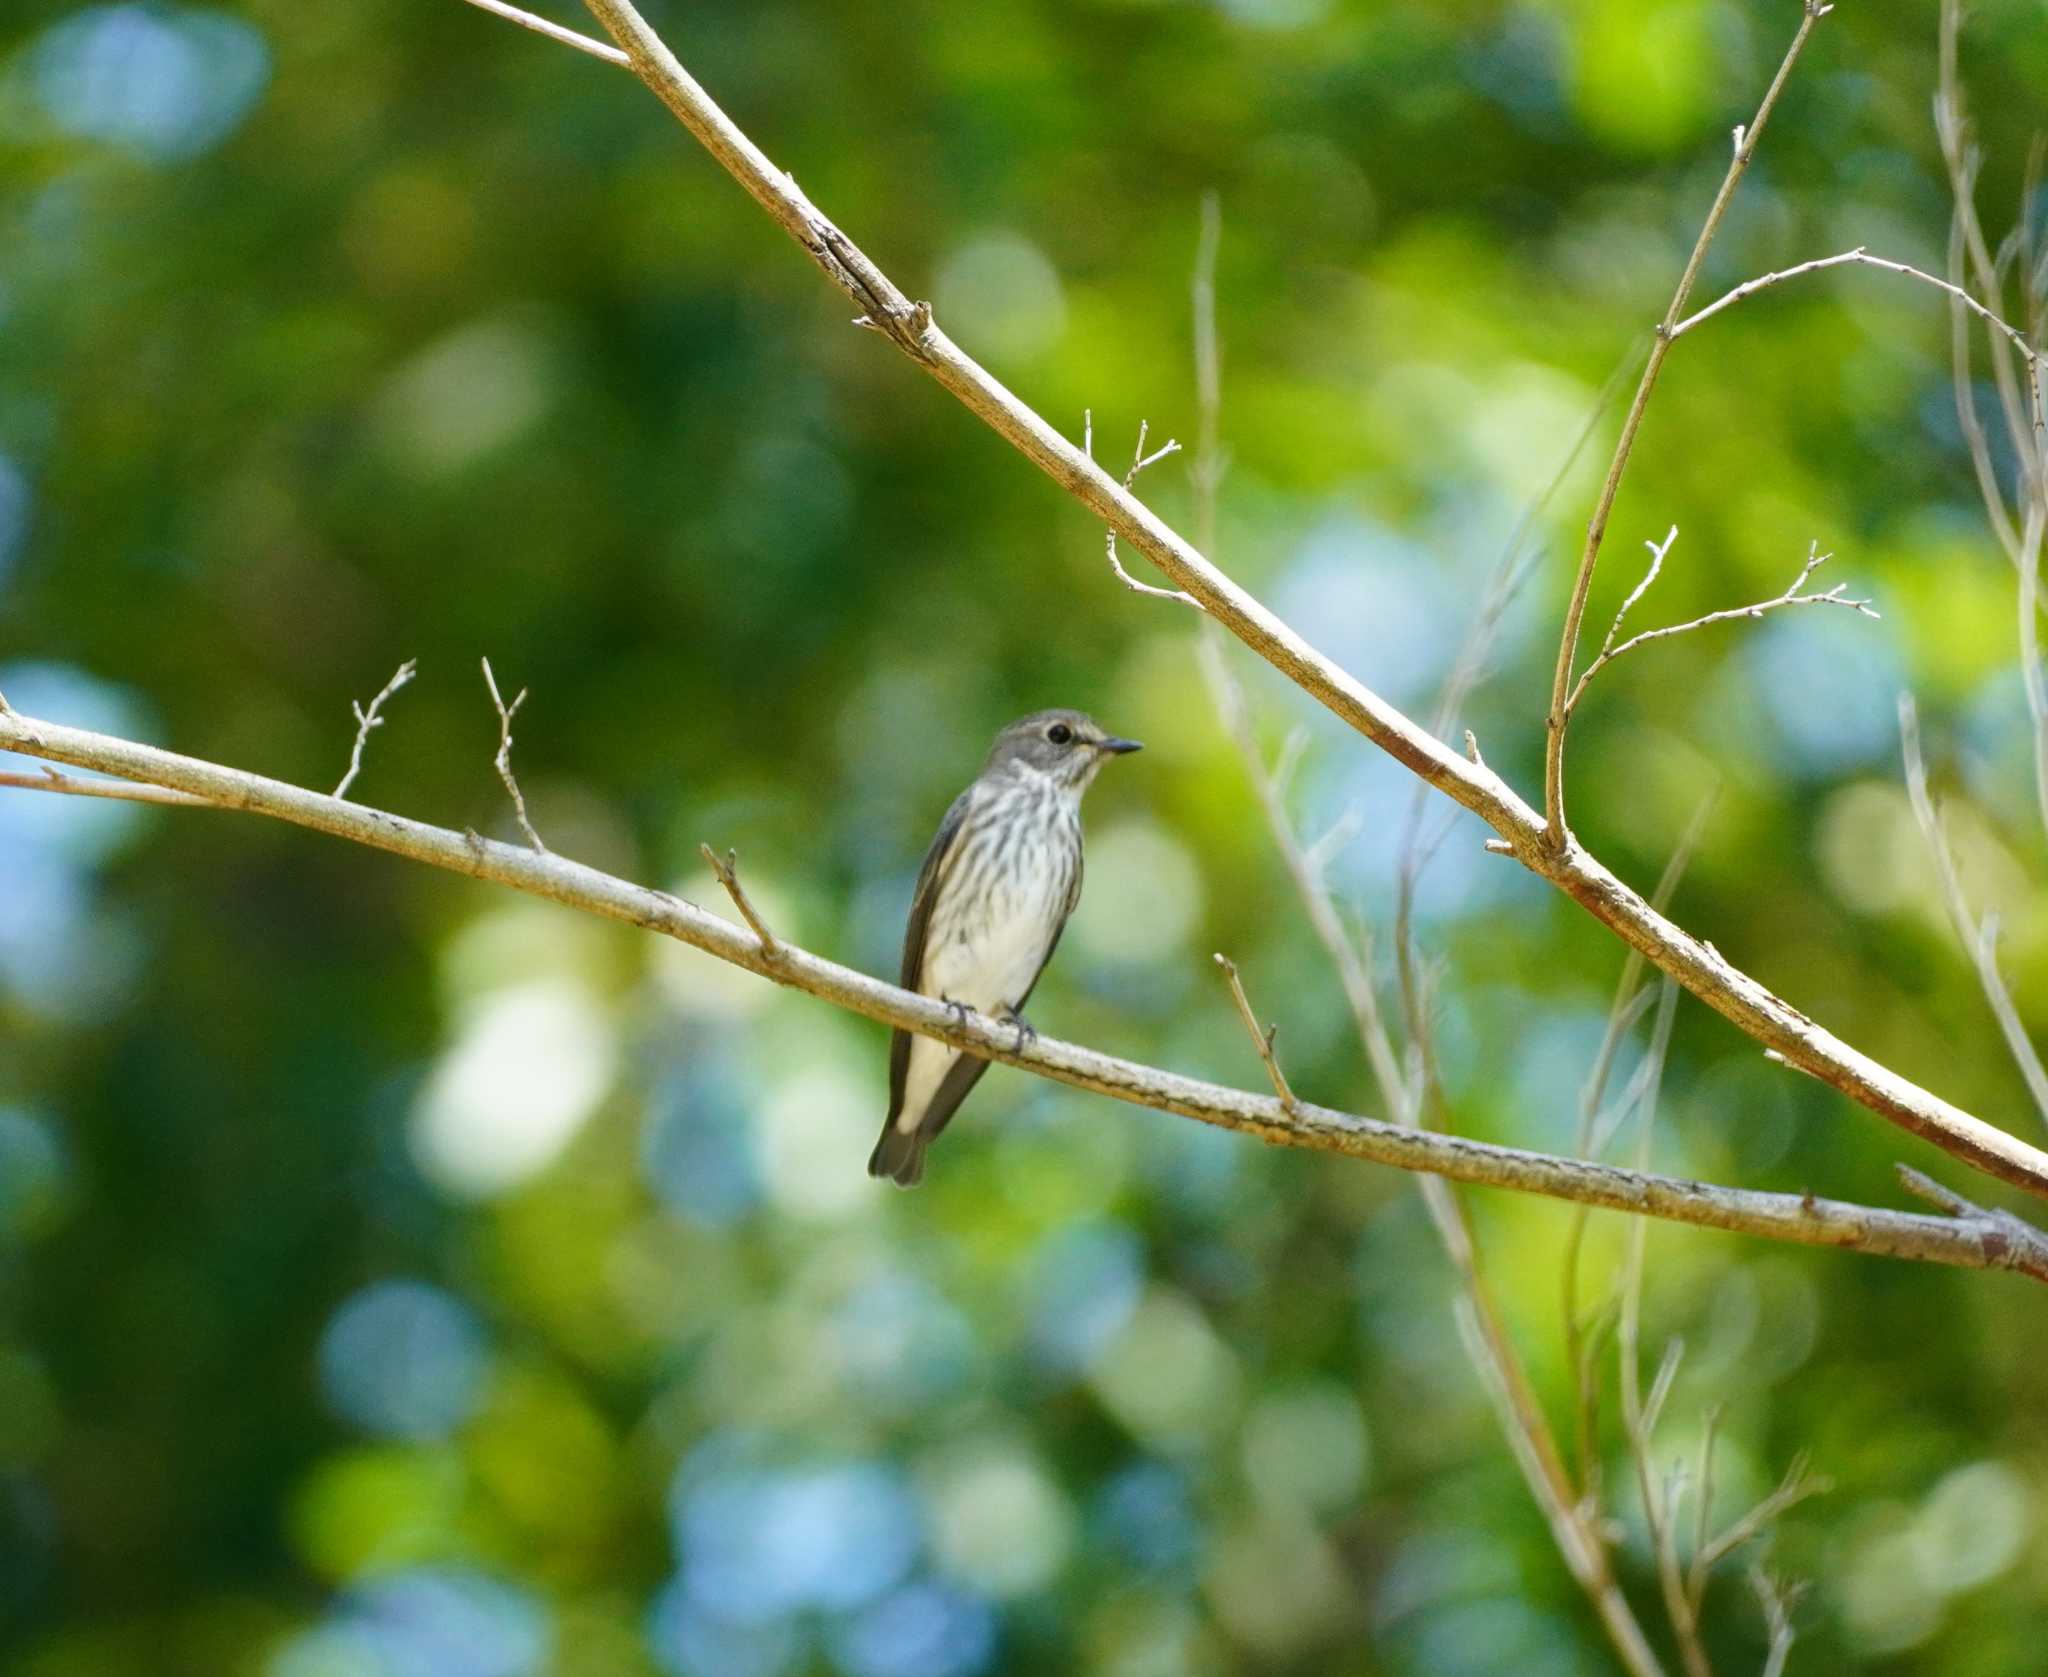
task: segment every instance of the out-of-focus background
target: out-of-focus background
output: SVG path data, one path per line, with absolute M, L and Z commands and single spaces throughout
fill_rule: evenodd
M 175 1671 L 309 1677 L 1582 1672 L 1610 1659 L 1503 1447 L 1455 1329 L 1448 1271 L 1410 1182 L 994 1072 L 907 1196 L 862 1174 L 885 1094 L 885 1031 L 650 938 L 262 821 L 0 792 L 0 1669 L 15 1677 Z M 1045 1031 L 1252 1087 L 1261 1075 L 1208 957 L 1232 952 L 1305 1095 L 1381 1111 L 1343 1007 L 1199 677 L 1191 615 L 1116 586 L 1087 517 L 887 349 L 631 78 L 448 0 L 65 5 L 15 0 L 0 28 L 0 688 L 16 706 L 326 789 L 346 767 L 351 707 L 415 657 L 353 795 L 424 819 L 511 835 L 479 656 L 528 699 L 515 752 L 537 826 L 554 849 L 721 908 L 695 847 L 733 844 L 772 923 L 820 952 L 887 975 L 930 830 L 1005 719 L 1072 703 L 1149 744 L 1091 795 L 1088 896 L 1033 1007 Z M 1394 703 L 1430 705 L 1512 529 L 1667 296 L 1729 152 L 1797 21 L 1792 1 L 665 4 L 648 13 L 733 116 L 970 349 L 1059 426 L 1123 460 L 1138 428 L 1193 439 L 1189 279 L 1205 192 L 1222 203 L 1223 565 Z M 1895 696 L 1916 690 L 1961 866 L 2036 1036 L 2048 1029 L 2048 941 L 2011 568 L 1991 538 L 1955 414 L 1943 299 L 1854 269 L 1768 292 L 1678 345 L 1649 418 L 1587 619 L 1597 639 L 1667 525 L 1682 529 L 1642 627 L 1777 593 L 1815 541 L 1883 620 L 1792 610 L 1649 649 L 1601 678 L 1573 736 L 1576 828 L 1623 876 L 1649 886 L 1713 787 L 1720 790 L 1674 912 L 1828 1026 L 1976 1112 L 2042 1137 L 1942 907 L 1901 780 Z M 1653 1228 L 1645 1341 L 1687 1341 L 1664 1436 L 1687 1456 L 1720 1406 L 1719 1512 L 1732 1514 L 1805 1451 L 1834 1487 L 1781 1524 L 1770 1565 L 1809 1584 L 1795 1669 L 1966 1674 L 2030 1670 L 2048 1636 L 2048 1375 L 2040 1293 L 2017 1281 Z M 1701 292 L 1853 244 L 1942 270 L 1951 204 L 1934 141 L 1935 8 L 1841 5 L 1819 30 L 1703 275 Z M 1454 1122 L 1490 1139 L 1567 1149 L 1622 951 L 1463 820 L 1421 893 Z M 1683 1002 L 1653 1159 L 1713 1179 L 1898 1203 L 1894 1160 L 1960 1175 Z M 1289 801 L 1308 836 L 1358 812 L 1329 872 L 1347 914 L 1385 927 L 1407 779 L 1233 649 L 1266 743 L 1309 732 Z M 1531 529 L 1540 560 L 1466 714 L 1494 765 L 1532 792 L 1561 598 L 1617 411 Z M 1963 38 L 1994 239 L 2016 220 L 2048 75 L 2048 33 L 2032 0 L 1986 0 Z M 1471 1203 L 1511 1325 L 1562 1424 L 1561 1207 L 1486 1195 Z M 1727 1670 L 1757 1669 L 1764 1625 L 1736 1566 L 1708 1597 L 1708 1643 Z M 1627 1588 L 1661 1625 L 1610 1401 L 1603 1422 Z M 1141 481 L 1165 515 L 1191 516 L 1184 455 Z M 1620 1226 L 1594 1223 L 1588 1295 L 1612 1277 Z

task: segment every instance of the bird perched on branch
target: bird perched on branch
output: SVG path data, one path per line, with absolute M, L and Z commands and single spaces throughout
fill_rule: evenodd
M 1081 797 L 1108 758 L 1140 749 L 1138 742 L 1108 735 L 1084 713 L 1056 708 L 1028 716 L 1001 730 L 978 778 L 952 802 L 925 857 L 914 892 L 902 963 L 901 987 L 1008 1021 L 1017 1027 L 1019 1046 L 1034 1033 L 1020 1015 L 1080 896 L 1082 873 Z M 869 1163 L 869 1175 L 912 1187 L 922 1178 L 925 1152 L 987 1068 L 988 1061 L 900 1028 L 891 1040 L 889 1113 Z

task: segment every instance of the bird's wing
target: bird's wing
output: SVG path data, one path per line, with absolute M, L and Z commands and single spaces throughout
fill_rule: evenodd
M 926 936 L 936 899 L 972 796 L 972 787 L 960 794 L 947 811 L 926 854 L 915 885 L 903 953 L 900 982 L 902 988 L 917 991 L 921 981 Z M 912 1034 L 899 1028 L 892 1035 L 890 1065 L 890 1104 L 887 1122 L 893 1124 L 901 1112 L 911 1049 Z

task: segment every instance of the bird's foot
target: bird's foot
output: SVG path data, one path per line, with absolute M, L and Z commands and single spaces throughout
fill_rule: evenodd
M 941 994 L 939 999 L 944 1007 L 952 1014 L 956 1023 L 964 1028 L 972 1011 L 968 1003 Z
M 1013 1046 L 1013 1052 L 1021 1052 L 1027 1041 L 1035 1043 L 1038 1039 L 1040 1033 L 1014 1008 L 1005 1008 L 1000 1016 L 1002 1021 L 1012 1026 L 1017 1032 L 1016 1040 Z

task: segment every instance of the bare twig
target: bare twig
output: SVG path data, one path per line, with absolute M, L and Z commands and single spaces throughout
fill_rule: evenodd
M 1779 608 L 1818 605 L 1843 607 L 1874 619 L 1879 616 L 1869 601 L 1846 596 L 1846 584 L 1837 584 L 1828 590 L 1811 593 L 1802 591 L 1815 569 L 1834 555 L 1818 551 L 1817 542 L 1811 543 L 1808 555 L 1792 584 L 1780 595 L 1743 606 L 1716 611 L 1686 622 L 1638 633 L 1617 646 L 1613 644 L 1624 617 L 1655 578 L 1677 532 L 1675 525 L 1662 544 L 1646 543 L 1653 558 L 1646 576 L 1625 602 L 1598 655 L 1581 674 L 1564 703 L 1567 715 L 1576 708 L 1591 680 L 1607 665 L 1644 644 L 1689 633 L 1723 622 L 1758 618 Z
M 1943 0 L 1940 19 L 1935 124 L 1951 187 L 1955 213 L 1952 277 L 1960 290 L 1966 272 L 1974 271 L 1976 284 L 1994 311 L 2000 308 L 2002 289 L 1999 264 L 1992 252 L 1975 208 L 1975 188 L 1980 158 L 1970 136 L 1958 65 L 1962 10 L 1959 0 Z M 2029 405 L 2020 392 L 2019 376 L 2001 342 L 1990 337 L 1990 366 L 2007 426 L 2019 452 L 2023 478 L 2039 474 L 2042 466 L 2040 440 L 2030 433 L 2025 414 Z M 1951 300 L 1960 318 L 1962 302 Z
M 1606 527 L 1644 414 L 1704 260 L 1771 115 L 1816 23 L 1832 8 L 1815 0 L 1805 0 L 1799 27 L 1752 120 L 1735 130 L 1732 160 L 1705 219 L 1663 319 L 1655 329 L 1645 366 L 1595 505 L 1571 591 L 1557 657 L 1546 725 L 1545 808 L 1547 845 L 1560 852 L 1570 849 L 1563 794 L 1563 751 L 1580 629 Z
M 366 707 L 351 700 L 351 708 L 358 725 L 352 747 L 348 769 L 332 794 L 338 798 L 344 797 L 361 770 L 363 756 L 369 734 L 383 724 L 382 707 L 388 700 L 414 678 L 417 666 L 416 660 L 407 659 Z
M 211 807 L 209 800 L 186 793 L 158 787 L 136 785 L 118 781 L 78 780 L 46 766 L 38 775 L 0 771 L 0 787 L 56 793 L 126 802 L 183 807 Z
M 1786 269 L 1761 275 L 1738 285 L 1708 306 L 1671 328 L 1670 336 L 1675 339 L 1759 291 L 1811 273 L 1847 265 L 1865 266 L 1915 279 L 1950 295 L 1959 305 L 1976 315 L 1991 329 L 2005 336 L 2027 361 L 2038 364 L 2041 357 L 2020 332 L 1962 287 L 1910 265 L 1871 255 L 1863 246 L 1851 250 L 1801 263 Z
M 722 858 L 706 843 L 700 843 L 699 851 L 758 940 L 763 958 L 772 961 L 779 960 L 782 947 L 752 903 L 738 876 L 736 851 L 729 849 Z
M 1905 1189 L 1940 1207 L 1963 1223 L 1977 1227 L 1990 1250 L 2000 1250 L 2022 1265 L 2048 1265 L 2048 1234 L 2009 1212 L 1976 1204 L 1910 1167 L 1901 1163 L 1894 1167 Z
M 1792 1614 L 1806 1587 L 1804 1583 L 1786 1584 L 1772 1576 L 1762 1565 L 1751 1566 L 1748 1576 L 1764 1616 L 1769 1643 L 1766 1662 L 1760 1677 L 1782 1677 L 1796 1636 Z
M 1221 348 L 1216 322 L 1216 273 L 1221 241 L 1221 211 L 1219 195 L 1212 190 L 1204 194 L 1201 209 L 1201 226 L 1191 280 L 1194 364 L 1198 419 L 1197 443 L 1189 468 L 1195 496 L 1195 542 L 1201 553 L 1215 554 L 1217 497 L 1229 460 L 1220 438 L 1221 386 Z
M 1260 1026 L 1249 1002 L 1236 963 L 1219 952 L 1214 955 L 1214 960 L 1225 976 L 1238 1012 L 1253 1042 L 1283 1109 L 1291 1114 L 1298 1110 L 1299 1104 L 1278 1062 L 1273 1046 L 1278 1025 Z
M 1117 578 L 1127 589 L 1137 593 L 1183 603 L 1199 611 L 1204 609 L 1199 601 L 1185 591 L 1158 587 L 1141 582 L 1129 574 L 1118 556 L 1116 528 L 1112 525 L 1105 532 L 1107 562 Z M 1145 451 L 1148 422 L 1141 420 L 1132 462 L 1121 481 L 1125 492 L 1131 491 L 1137 478 L 1144 470 L 1180 449 L 1179 442 L 1171 439 L 1149 455 Z M 1092 460 L 1092 410 L 1084 410 L 1084 454 Z
M 483 675 L 500 722 L 500 743 L 493 763 L 514 805 L 518 823 L 535 852 L 547 853 L 547 849 L 529 819 L 524 798 L 511 767 L 510 757 L 513 741 L 510 730 L 512 720 L 529 695 L 523 687 L 508 707 L 501 697 L 489 659 L 485 657 L 481 661 Z
M 1624 1262 L 1618 1330 L 1621 1409 L 1627 1441 L 1636 1470 L 1643 1511 L 1667 1615 L 1688 1677 L 1711 1677 L 1712 1668 L 1699 1635 L 1698 1614 L 1686 1591 L 1677 1547 L 1678 1504 L 1683 1492 L 1682 1472 L 1675 1465 L 1670 1477 L 1660 1482 L 1654 1468 L 1654 1434 L 1684 1351 L 1682 1341 L 1674 1338 L 1667 1345 L 1646 1399 L 1640 1383 L 1640 1320 L 1646 1241 L 1642 1224 L 1631 1225 Z M 1637 1168 L 1647 1167 L 1661 1080 L 1675 1012 L 1677 988 L 1667 979 L 1661 984 L 1659 1006 L 1644 1064 L 1650 1069 L 1639 1100 Z
M 466 3 L 595 58 L 622 68 L 632 68 L 629 55 L 615 46 L 594 39 L 498 0 L 466 0 Z
M 1704 1542 L 1695 1555 L 1690 1568 L 1688 1588 L 1695 1605 L 1703 1600 L 1711 1571 L 1725 1558 L 1760 1534 L 1773 1521 L 1794 1506 L 1812 1496 L 1824 1494 L 1832 1488 L 1828 1479 L 1811 1473 L 1809 1459 L 1803 1453 L 1793 1459 L 1777 1487 L 1711 1539 Z
M 1910 804 L 1932 860 L 1941 897 L 1957 937 L 1974 966 L 1983 992 L 2044 1123 L 2048 1123 L 2048 1072 L 2027 1033 L 1998 965 L 1994 922 L 1988 918 L 1980 922 L 1967 901 L 1947 838 L 1931 799 L 1920 744 L 1916 705 L 1910 692 L 1900 694 L 1898 705 L 1905 776 Z

